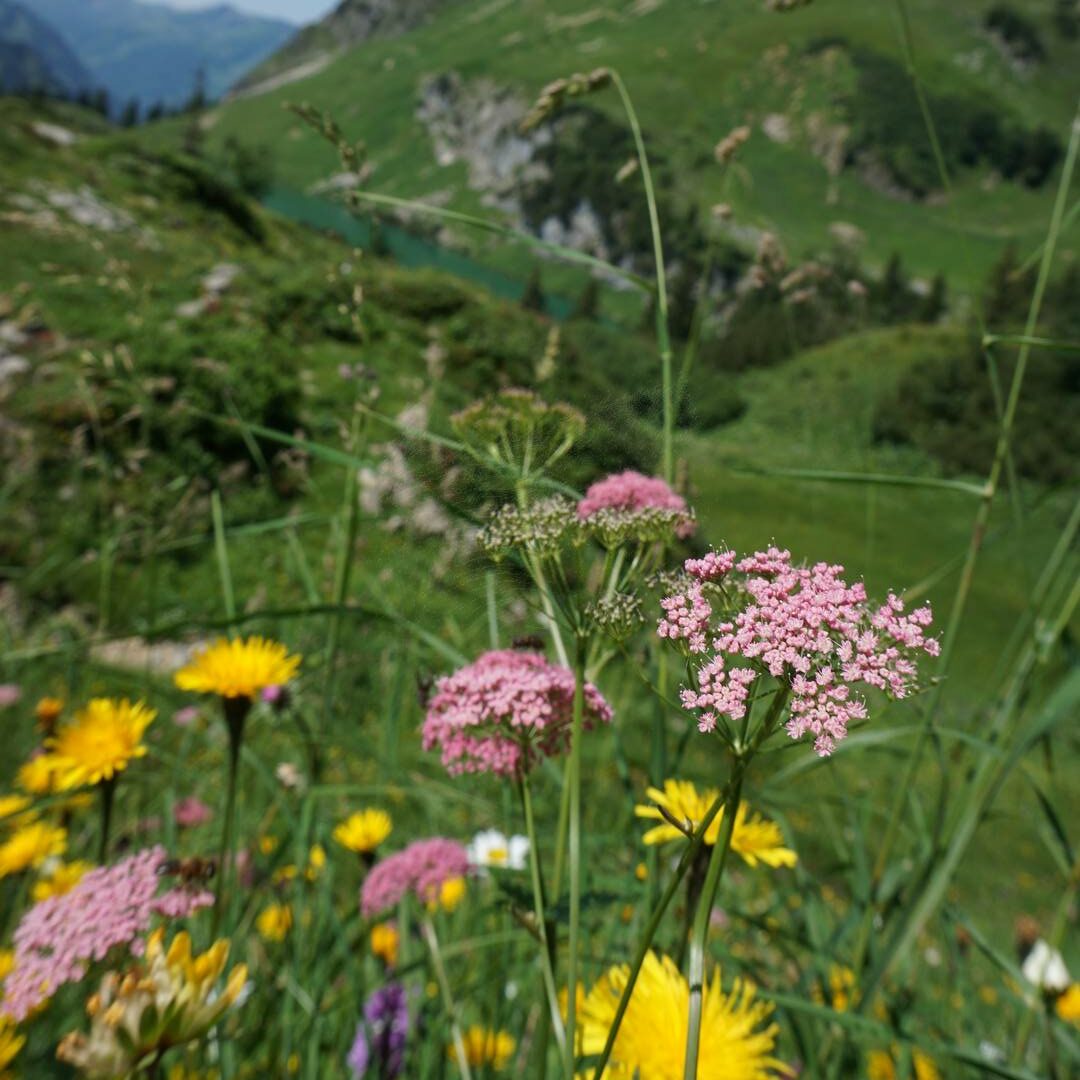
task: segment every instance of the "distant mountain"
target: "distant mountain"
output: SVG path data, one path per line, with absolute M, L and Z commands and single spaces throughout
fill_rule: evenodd
M 134 98 L 146 107 L 158 101 L 176 107 L 189 98 L 202 71 L 208 96 L 217 97 L 250 68 L 282 46 L 296 28 L 285 21 L 240 13 L 226 4 L 195 11 L 179 11 L 164 5 L 128 0 L 33 0 L 34 12 L 60 30 L 96 81 L 107 89 L 115 109 Z
M 248 90 L 264 82 L 278 81 L 283 74 L 318 62 L 340 50 L 357 45 L 373 37 L 392 37 L 420 27 L 438 9 L 446 4 L 447 0 L 341 0 L 337 7 L 320 21 L 301 29 L 278 51 L 247 73 L 237 85 L 239 91 Z
M 11 0 L 0 0 L 0 94 L 36 90 L 69 96 L 91 88 L 93 79 L 79 59 L 51 25 L 22 5 Z

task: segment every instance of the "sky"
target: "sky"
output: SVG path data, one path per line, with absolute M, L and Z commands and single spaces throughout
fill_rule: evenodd
M 285 19 L 297 24 L 301 24 L 313 21 L 336 6 L 339 0 L 223 0 L 231 6 L 243 11 Z M 150 2 L 163 3 L 179 9 L 190 10 L 218 5 L 222 0 L 150 0 Z

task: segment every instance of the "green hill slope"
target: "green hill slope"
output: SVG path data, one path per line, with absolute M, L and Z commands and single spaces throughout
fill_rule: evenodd
M 954 287 L 970 287 L 1007 241 L 1033 247 L 1042 237 L 1051 197 L 1053 164 L 1080 92 L 1080 43 L 1060 32 L 1050 2 L 1022 6 L 1043 57 L 1026 61 L 986 20 L 994 5 L 977 0 L 945 5 L 926 0 L 909 3 L 914 51 L 956 180 L 951 198 L 941 194 L 914 90 L 905 74 L 894 6 L 845 0 L 812 4 L 782 16 L 759 5 L 673 0 L 626 3 L 512 3 L 464 0 L 437 7 L 426 24 L 392 39 L 373 39 L 341 55 L 319 52 L 327 66 L 286 86 L 227 103 L 208 118 L 211 142 L 233 135 L 273 146 L 282 185 L 304 189 L 336 170 L 332 153 L 281 107 L 287 102 L 307 101 L 333 115 L 349 137 L 366 142 L 371 170 L 370 187 L 494 214 L 514 198 L 514 169 L 492 179 L 481 165 L 517 154 L 513 119 L 552 78 L 605 65 L 620 71 L 638 107 L 648 146 L 670 180 L 668 224 L 688 207 L 703 213 L 720 201 L 735 207 L 733 236 L 750 245 L 760 229 L 773 229 L 796 255 L 831 245 L 839 228 L 856 226 L 865 258 L 880 265 L 895 250 L 921 275 L 945 271 Z M 752 131 L 735 168 L 724 171 L 713 158 L 713 147 L 734 127 L 745 124 Z M 432 91 L 434 77 L 460 79 L 456 101 Z M 586 101 L 623 123 L 610 90 Z M 606 162 L 607 187 L 614 187 L 623 158 Z M 606 148 L 586 142 L 580 153 L 602 155 Z

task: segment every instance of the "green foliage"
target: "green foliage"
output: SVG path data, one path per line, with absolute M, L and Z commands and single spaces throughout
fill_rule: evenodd
M 228 137 L 224 144 L 224 173 L 241 192 L 255 199 L 261 198 L 272 188 L 274 180 L 274 158 L 272 150 L 264 144 L 248 144 L 236 137 Z
M 851 150 L 855 155 L 865 155 L 885 167 L 893 181 L 920 198 L 940 188 L 938 169 L 922 115 L 908 75 L 900 63 L 882 54 L 859 48 L 851 53 L 857 69 L 857 87 L 846 101 L 853 127 Z M 1040 126 L 1030 130 L 1001 108 L 974 97 L 955 94 L 930 95 L 928 105 L 938 127 L 939 139 L 949 172 L 984 164 L 995 168 L 1006 178 L 1034 188 L 1043 185 L 1062 155 L 1061 142 L 1053 132 Z
M 165 165 L 168 172 L 167 182 L 172 182 L 182 197 L 193 199 L 212 211 L 221 214 L 249 238 L 260 244 L 266 241 L 266 232 L 258 213 L 245 195 L 228 181 L 218 176 L 205 164 L 187 154 L 166 154 L 161 157 L 161 163 Z
M 999 35 L 1012 55 L 1021 61 L 1032 63 L 1043 61 L 1046 55 L 1046 50 L 1037 26 L 1032 20 L 1008 4 L 998 2 L 987 12 L 984 23 L 989 31 Z

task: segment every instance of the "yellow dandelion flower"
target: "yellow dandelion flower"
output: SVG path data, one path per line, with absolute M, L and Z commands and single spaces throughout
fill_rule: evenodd
M 37 868 L 48 858 L 63 854 L 68 840 L 66 830 L 35 821 L 20 828 L 6 841 L 0 845 L 0 878 L 32 868 Z
M 308 864 L 305 872 L 305 876 L 308 881 L 315 881 L 320 875 L 326 864 L 327 858 L 325 850 L 321 844 L 315 844 L 310 848 Z
M 609 1077 L 639 1077 L 643 1080 L 666 1080 L 683 1076 L 689 1009 L 689 988 L 685 979 L 671 959 L 647 953 L 615 1041 Z M 723 992 L 719 969 L 703 993 L 698 1075 L 733 1080 L 761 1080 L 790 1075 L 790 1070 L 774 1056 L 778 1025 L 770 1021 L 773 1005 L 756 999 L 755 986 L 737 978 L 729 993 Z M 611 968 L 588 993 L 580 1015 L 582 1031 L 581 1052 L 586 1055 L 601 1054 L 630 973 L 628 965 Z
M 466 882 L 464 877 L 456 876 L 444 880 L 439 887 L 437 897 L 428 901 L 427 906 L 428 911 L 433 912 L 440 909 L 448 913 L 455 911 L 466 895 Z
M 383 922 L 373 926 L 370 935 L 370 945 L 372 953 L 379 958 L 389 967 L 396 967 L 399 951 L 400 937 L 396 925 L 390 922 Z
M 293 926 L 293 918 L 291 908 L 287 905 L 274 903 L 268 906 L 261 911 L 256 920 L 256 928 L 261 936 L 266 940 L 272 942 L 282 942 Z
M 10 949 L 0 949 L 0 984 L 9 975 L 14 968 L 15 962 L 14 951 Z
M 663 791 L 653 787 L 647 788 L 647 796 L 654 805 L 639 805 L 634 808 L 636 816 L 662 822 L 644 833 L 643 843 L 652 845 L 682 838 L 686 835 L 672 824 L 661 810 L 693 830 L 703 821 L 719 794 L 719 790 L 710 788 L 699 793 L 693 782 L 670 779 L 665 781 Z M 760 862 L 773 868 L 793 866 L 798 861 L 795 852 L 785 847 L 783 835 L 778 825 L 755 814 L 751 817 L 748 803 L 742 801 L 736 813 L 731 849 L 737 853 L 753 868 Z M 705 835 L 706 845 L 714 845 L 719 838 L 723 815 L 723 810 L 713 818 Z
M 52 792 L 56 768 L 56 760 L 51 754 L 39 753 L 30 759 L 19 768 L 16 777 L 16 784 L 24 791 L 31 795 L 45 795 Z
M 134 759 L 146 755 L 147 749 L 142 739 L 146 729 L 156 716 L 156 711 L 141 702 L 132 703 L 126 699 L 95 698 L 85 708 L 76 712 L 74 720 L 58 729 L 57 735 L 46 742 L 52 755 L 57 789 L 62 790 L 92 785 L 111 780 Z
M 6 1070 L 21 1050 L 26 1041 L 25 1036 L 18 1034 L 14 1024 L 4 1018 L 0 1018 L 0 1080 L 14 1076 Z
M 31 805 L 31 801 L 27 796 L 11 794 L 4 796 L 0 796 L 0 822 L 8 826 L 31 821 L 36 816 L 33 811 L 26 812 Z
M 868 1054 L 867 1067 L 867 1080 L 896 1080 L 897 1074 L 894 1051 L 874 1050 Z M 933 1060 L 919 1049 L 914 1049 L 912 1056 L 915 1080 L 941 1080 L 940 1074 Z
M 50 897 L 62 895 L 70 891 L 82 878 L 87 872 L 94 868 L 94 863 L 77 860 L 67 863 L 60 863 L 46 877 L 40 878 L 34 883 L 32 890 L 32 900 L 39 902 Z
M 40 699 L 35 706 L 35 718 L 43 728 L 50 729 L 61 715 L 64 705 L 63 699 L 47 696 Z
M 350 851 L 361 854 L 367 854 L 375 850 L 392 832 L 392 820 L 389 814 L 380 809 L 368 808 L 352 814 L 335 828 L 332 835 L 336 842 Z
M 1058 998 L 1055 1004 L 1055 1010 L 1059 1018 L 1063 1021 L 1080 1026 L 1080 984 L 1074 983 L 1062 994 Z
M 511 1034 L 503 1030 L 495 1030 L 475 1025 L 462 1032 L 466 1060 L 470 1067 L 477 1068 L 488 1066 L 495 1070 L 501 1070 L 508 1064 L 516 1048 L 516 1041 Z M 448 1057 L 452 1059 L 456 1057 L 455 1048 L 451 1045 L 447 1050 Z
M 289 654 L 285 645 L 254 635 L 246 639 L 220 639 L 194 656 L 190 662 L 175 674 L 174 681 L 178 688 L 192 692 L 216 694 L 224 698 L 245 698 L 252 701 L 263 689 L 272 686 L 283 686 L 295 677 L 302 659 L 298 656 Z

